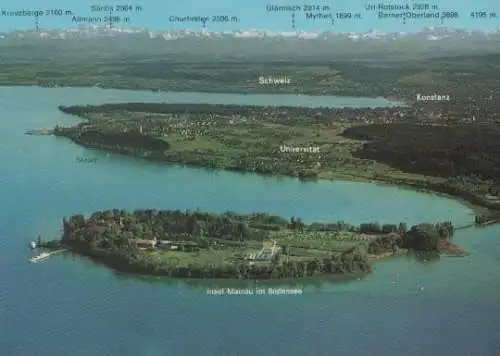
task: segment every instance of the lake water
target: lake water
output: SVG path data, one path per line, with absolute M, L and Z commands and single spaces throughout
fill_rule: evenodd
M 65 105 L 88 104 L 96 104 L 140 101 L 145 102 L 184 103 L 192 103 L 238 105 L 275 106 L 304 107 L 312 108 L 319 107 L 340 108 L 345 107 L 360 108 L 369 107 L 373 108 L 401 106 L 405 105 L 404 103 L 379 97 L 379 98 L 339 96 L 314 96 L 299 94 L 251 94 L 245 95 L 230 93 L 171 92 L 159 92 L 124 90 L 92 88 L 43 88 L 33 86 L 21 88 L 25 95 L 32 96 L 38 96 L 40 92 L 44 92 L 46 97 L 57 97 L 57 100 Z M 78 96 L 73 93 L 78 90 Z M 7 86 L 4 90 L 10 90 Z
M 344 220 L 355 223 L 377 220 L 382 222 L 451 220 L 459 224 L 473 219 L 472 211 L 455 201 L 398 188 L 359 183 L 339 182 L 300 183 L 294 180 L 158 165 L 84 149 L 63 138 L 24 135 L 25 129 L 73 124 L 77 119 L 57 111 L 57 105 L 159 100 L 165 93 L 136 93 L 96 89 L 64 88 L 2 87 L 0 91 L 0 199 L 0 355 L 162 355 L 461 355 L 500 355 L 500 340 L 497 335 L 500 325 L 500 255 L 499 226 L 458 232 L 455 240 L 473 254 L 466 258 L 443 258 L 438 262 L 423 264 L 404 258 L 377 263 L 374 273 L 363 280 L 339 284 L 325 283 L 305 284 L 302 296 L 208 296 L 206 290 L 212 282 L 199 285 L 164 279 L 139 279 L 120 276 L 83 258 L 60 255 L 42 264 L 29 264 L 27 242 L 37 234 L 55 237 L 59 232 L 63 216 L 111 208 L 170 208 L 244 212 L 265 211 L 288 217 L 299 216 L 308 221 Z M 228 96 L 209 94 L 175 95 L 175 99 L 181 101 L 221 101 Z M 77 164 L 76 157 L 98 157 L 97 164 Z M 253 95 L 244 95 L 241 100 L 249 103 Z M 268 100 L 279 104 L 281 98 L 273 97 Z

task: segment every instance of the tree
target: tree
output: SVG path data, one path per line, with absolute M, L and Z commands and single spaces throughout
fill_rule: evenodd
M 305 224 L 302 222 L 301 218 L 297 218 L 296 223 L 296 227 L 298 228 L 300 233 L 303 233 L 304 232 L 304 228 Z
M 404 241 L 405 246 L 414 249 L 423 251 L 427 251 L 438 250 L 439 243 L 440 237 L 434 226 L 426 223 L 421 223 L 423 224 L 416 225 L 411 228 L 405 236 Z
M 196 223 L 197 221 L 195 216 L 191 215 L 189 215 L 186 222 L 186 230 L 189 235 L 193 236 L 196 230 Z
M 272 260 L 271 261 L 273 266 L 276 265 L 278 265 L 280 260 L 280 255 L 281 254 L 277 253 L 272 256 Z
M 403 235 L 407 233 L 408 229 L 406 223 L 400 222 L 398 229 L 399 234 Z
M 393 224 L 384 224 L 382 227 L 382 232 L 386 234 L 387 234 L 399 231 L 398 230 L 398 226 Z

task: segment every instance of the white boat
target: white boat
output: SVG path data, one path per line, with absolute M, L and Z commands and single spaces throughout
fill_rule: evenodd
M 45 260 L 50 257 L 51 254 L 46 252 L 44 252 L 40 254 L 31 258 L 30 257 L 30 262 L 34 263 L 39 262 Z
M 38 247 L 36 242 L 32 241 L 31 240 L 30 245 L 32 249 L 36 249 Z

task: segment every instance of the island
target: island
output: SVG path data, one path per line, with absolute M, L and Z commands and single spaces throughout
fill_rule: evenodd
M 116 270 L 132 274 L 207 279 L 291 279 L 340 275 L 354 278 L 371 272 L 373 262 L 386 257 L 411 253 L 428 259 L 438 257 L 442 253 L 462 256 L 468 254 L 451 242 L 455 229 L 451 222 L 423 223 L 408 228 L 406 223 L 392 224 L 366 223 L 356 226 L 343 222 L 305 224 L 300 217 L 283 218 L 265 213 L 239 214 L 232 212 L 217 214 L 198 211 L 162 210 L 137 210 L 133 212 L 114 209 L 95 212 L 88 217 L 76 215 L 63 219 L 63 235 L 59 241 L 39 242 L 40 247 L 59 249 L 63 248 L 77 254 L 87 256 Z

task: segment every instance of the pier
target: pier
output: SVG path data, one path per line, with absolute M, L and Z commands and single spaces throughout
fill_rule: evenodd
M 28 130 L 24 133 L 28 135 L 45 136 L 49 136 L 54 134 L 54 131 L 50 129 L 31 129 L 33 130 Z
M 52 256 L 56 254 L 61 253 L 67 251 L 66 249 L 60 249 L 58 250 L 46 252 L 43 252 L 36 256 L 30 258 L 29 261 L 33 263 L 41 262 L 46 260 Z
M 480 228 L 488 226 L 493 224 L 500 223 L 500 218 L 495 218 L 485 221 L 480 221 L 476 220 L 476 222 L 474 222 L 459 226 L 454 228 L 455 231 L 468 229 L 473 227 Z

